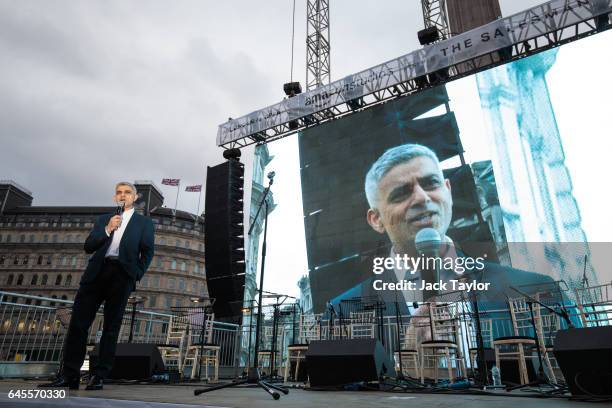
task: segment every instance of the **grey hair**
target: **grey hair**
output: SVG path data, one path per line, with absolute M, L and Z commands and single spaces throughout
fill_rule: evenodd
M 423 145 L 417 144 L 404 144 L 386 150 L 373 164 L 367 173 L 365 180 L 365 192 L 370 208 L 374 209 L 377 208 L 378 195 L 377 192 L 379 182 L 390 170 L 400 164 L 405 163 L 417 157 L 427 157 L 433 160 L 439 166 L 439 160 L 436 154 L 429 148 Z
M 117 183 L 115 187 L 115 191 L 119 186 L 126 186 L 130 187 L 137 199 L 138 197 L 138 193 L 136 188 L 135 185 L 129 182 L 125 181 L 121 181 Z

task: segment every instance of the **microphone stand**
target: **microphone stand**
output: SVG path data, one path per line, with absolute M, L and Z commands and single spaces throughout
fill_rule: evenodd
M 268 225 L 269 206 L 267 200 L 267 196 L 273 183 L 274 172 L 268 173 L 269 184 L 265 190 L 255 216 L 254 221 L 249 230 L 250 236 L 261 209 L 265 208 L 264 229 L 264 234 L 262 246 L 262 254 L 258 300 L 258 309 L 255 330 L 255 346 L 253 367 L 249 371 L 248 378 L 213 387 L 193 390 L 195 396 L 220 389 L 238 386 L 245 384 L 254 384 L 260 387 L 270 394 L 276 400 L 280 399 L 280 394 L 275 391 L 279 391 L 286 395 L 290 392 L 288 389 L 268 382 L 261 379 L 258 370 L 258 357 L 261 327 L 262 314 L 263 304 L 262 306 L 266 250 L 267 229 Z
M 328 322 L 328 340 L 333 340 L 334 320 L 334 318 L 336 315 L 335 309 L 331 303 L 328 303 L 328 311 L 330 315 L 330 318 Z

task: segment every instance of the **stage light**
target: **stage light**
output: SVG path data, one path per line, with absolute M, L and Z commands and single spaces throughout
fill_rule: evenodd
M 288 82 L 290 83 L 286 83 L 283 85 L 283 89 L 285 93 L 288 97 L 292 97 L 303 92 L 300 83 L 298 82 Z
M 422 89 L 427 87 L 429 84 L 428 80 L 427 75 L 423 75 L 414 79 L 415 80 L 415 84 L 418 89 Z
M 609 24 L 609 15 L 607 14 L 603 14 L 596 16 L 594 19 L 596 26 L 597 30 L 602 30 L 606 28 Z
M 435 27 L 429 27 L 419 31 L 417 33 L 418 38 L 421 45 L 428 45 L 434 43 L 440 39 L 440 34 L 437 28 Z
M 363 98 L 357 98 L 347 101 L 347 104 L 352 111 L 356 110 L 362 107 L 364 104 Z
M 317 121 L 313 115 L 308 115 L 303 118 L 303 122 L 305 126 L 310 126 L 317 123 Z
M 239 161 L 240 156 L 241 158 L 241 153 L 240 149 L 236 148 L 230 148 L 232 149 L 228 149 L 223 152 L 223 157 L 227 160 L 235 160 Z

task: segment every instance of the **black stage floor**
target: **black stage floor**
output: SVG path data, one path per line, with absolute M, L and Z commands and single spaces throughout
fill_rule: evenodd
M 194 396 L 192 390 L 206 386 L 197 384 L 181 385 L 139 385 L 109 384 L 101 391 L 69 391 L 68 399 L 58 400 L 28 400 L 8 399 L 9 390 L 36 389 L 37 382 L 29 380 L 0 380 L 0 407 L 30 407 L 34 408 L 57 407 L 97 407 L 130 408 L 152 407 L 156 408 L 221 407 L 242 407 L 246 408 L 275 407 L 307 408 L 316 407 L 351 408 L 369 407 L 392 408 L 424 408 L 428 407 L 443 408 L 528 408 L 601 407 L 608 404 L 573 401 L 557 398 L 544 399 L 540 398 L 523 398 L 528 394 L 522 391 L 512 392 L 518 397 L 508 397 L 493 395 L 424 394 L 372 391 L 315 391 L 300 389 L 290 389 L 290 394 L 275 402 L 268 393 L 258 388 L 231 388 Z

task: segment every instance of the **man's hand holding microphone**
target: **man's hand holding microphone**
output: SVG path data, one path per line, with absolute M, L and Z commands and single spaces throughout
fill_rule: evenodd
M 118 214 L 112 217 L 111 217 L 106 227 L 105 228 L 106 233 L 109 235 L 116 230 L 121 226 L 122 219 L 122 215 L 124 203 L 122 202 L 118 202 L 117 213 Z

